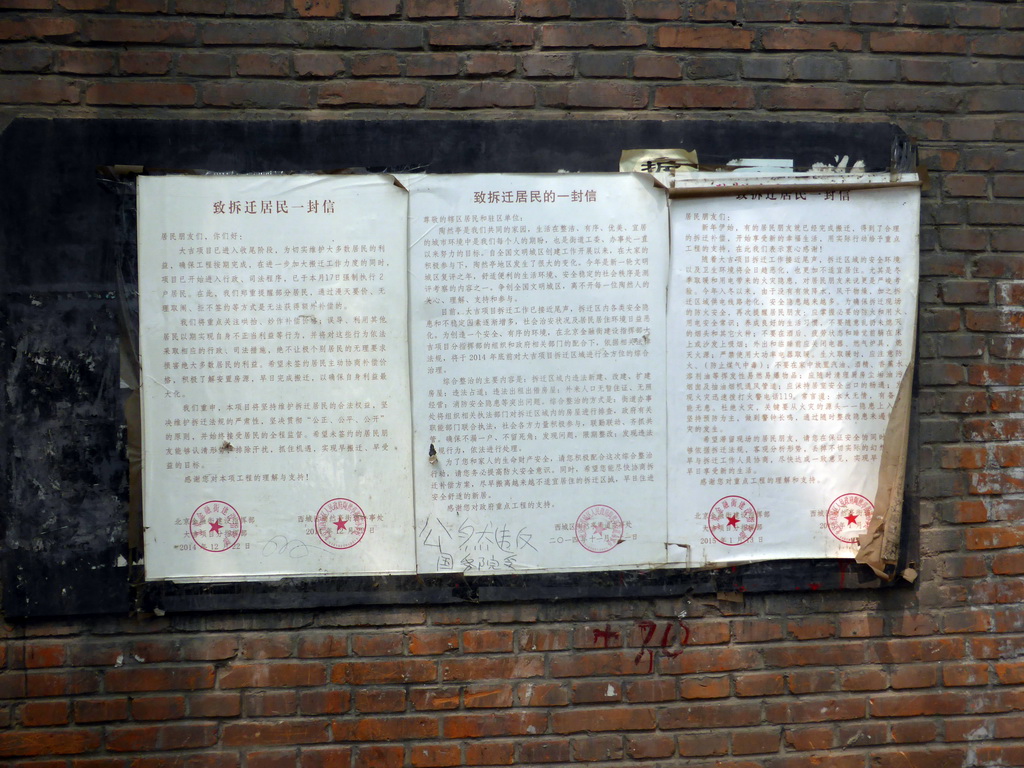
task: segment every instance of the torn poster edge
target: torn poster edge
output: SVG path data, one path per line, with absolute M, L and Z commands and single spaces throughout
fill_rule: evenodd
M 902 511 L 907 460 L 912 393 L 913 365 L 912 361 L 907 367 L 899 386 L 894 404 L 891 410 L 883 441 L 877 488 L 874 500 L 874 513 L 867 532 L 860 537 L 860 547 L 854 562 L 867 565 L 879 578 L 890 582 L 896 577 L 895 568 L 899 558 L 900 537 L 902 528 Z

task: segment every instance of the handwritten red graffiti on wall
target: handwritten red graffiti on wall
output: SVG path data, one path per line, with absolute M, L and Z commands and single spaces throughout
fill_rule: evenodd
M 651 620 L 641 620 L 635 626 L 639 630 L 641 646 L 634 659 L 635 665 L 640 665 L 646 657 L 648 674 L 653 672 L 655 655 L 660 654 L 669 658 L 674 658 L 682 653 L 681 646 L 686 646 L 690 639 L 690 629 L 681 622 L 666 622 L 662 625 Z M 592 628 L 594 644 L 600 642 L 604 648 L 619 645 L 620 633 L 606 624 L 603 629 Z M 679 650 L 672 649 L 673 646 L 679 646 Z
M 690 637 L 690 629 L 680 622 L 665 622 L 664 628 L 657 639 L 659 624 L 649 620 L 644 620 L 637 623 L 637 627 L 641 633 L 641 647 L 634 659 L 635 664 L 640 665 L 646 655 L 648 664 L 647 673 L 653 673 L 654 659 L 657 652 L 668 658 L 675 658 L 683 652 L 681 647 L 688 644 Z M 669 650 L 670 646 L 676 644 L 680 646 L 680 650 Z

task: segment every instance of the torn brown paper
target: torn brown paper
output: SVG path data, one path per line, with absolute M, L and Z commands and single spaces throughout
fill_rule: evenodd
M 619 171 L 623 173 L 633 172 L 651 174 L 666 188 L 670 188 L 676 175 L 696 172 L 698 165 L 697 151 L 685 149 L 643 149 L 623 150 L 620 156 Z
M 855 558 L 856 562 L 868 565 L 881 579 L 891 580 L 895 577 L 891 569 L 898 562 L 902 517 L 903 491 L 905 479 L 908 447 L 913 367 L 912 363 L 907 368 L 900 383 L 884 436 L 877 489 L 874 500 L 874 513 L 867 531 L 860 539 L 860 548 Z

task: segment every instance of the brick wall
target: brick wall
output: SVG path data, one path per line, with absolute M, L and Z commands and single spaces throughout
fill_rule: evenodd
M 932 180 L 923 200 L 919 383 L 919 469 L 910 480 L 920 500 L 922 573 L 914 587 L 877 593 L 781 594 L 730 601 L 657 600 L 134 618 L 0 624 L 0 762 L 18 768 L 254 768 L 579 764 L 751 768 L 930 768 L 1024 764 L 1024 472 L 1024 60 L 1024 4 L 992 2 L 842 2 L 610 0 L 0 0 L 0 120 L 20 115 L 333 119 L 464 114 L 475 118 L 610 117 L 895 121 L 916 139 Z

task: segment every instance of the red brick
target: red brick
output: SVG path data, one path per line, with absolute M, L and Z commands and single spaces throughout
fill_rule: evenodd
M 217 726 L 202 724 L 183 724 L 167 723 L 162 725 L 107 727 L 106 732 L 106 750 L 117 752 L 132 752 L 210 747 L 217 742 Z
M 760 657 L 756 649 L 744 648 L 692 648 L 673 658 L 659 658 L 662 674 L 681 674 L 710 673 L 754 669 L 760 666 Z
M 523 18 L 550 18 L 567 17 L 570 13 L 570 0 L 521 0 L 521 9 L 520 13 Z
M 516 657 L 482 658 L 446 658 L 441 663 L 441 680 L 446 681 L 467 681 L 492 679 L 511 680 L 538 677 L 544 675 L 544 659 L 539 657 L 516 656 Z
M 877 616 L 855 615 L 839 617 L 839 637 L 871 637 L 883 634 L 884 622 L 882 618 Z
M 494 75 L 507 75 L 516 72 L 516 56 L 512 54 L 494 53 L 473 53 L 466 56 L 466 73 L 471 76 Z
M 458 714 L 445 716 L 443 720 L 443 737 L 447 739 L 471 739 L 496 736 L 507 737 L 544 733 L 547 729 L 547 713 L 528 711 L 518 712 L 478 714 Z
M 495 630 L 485 629 L 481 630 L 463 631 L 462 636 L 462 648 L 465 653 L 507 653 L 513 651 L 513 630 Z
M 859 91 L 838 86 L 824 87 L 809 85 L 801 86 L 767 87 L 763 94 L 762 101 L 765 108 L 771 110 L 816 110 L 843 111 L 859 109 L 861 105 L 861 95 Z
M 210 82 L 203 85 L 203 103 L 214 106 L 240 108 L 304 108 L 308 106 L 311 91 L 306 85 L 289 82 L 263 81 L 246 82 L 241 81 Z
M 351 640 L 353 654 L 360 656 L 390 656 L 402 654 L 404 647 L 404 636 L 400 634 L 380 634 L 376 635 L 354 635 Z
M 523 683 L 517 686 L 517 698 L 519 703 L 524 706 L 537 706 L 541 707 L 564 706 L 569 703 L 569 693 L 564 685 L 555 683 L 532 682 L 530 683 Z
M 233 717 L 238 716 L 241 712 L 241 696 L 237 693 L 211 693 L 194 694 L 187 697 L 189 716 L 194 718 Z
M 95 18 L 86 22 L 83 33 L 88 40 L 94 43 L 135 43 L 175 45 L 185 45 L 195 42 L 197 25 L 190 22 L 170 19 L 150 20 L 108 18 Z
M 541 45 L 545 48 L 601 48 L 610 47 L 623 48 L 644 46 L 647 42 L 647 32 L 643 27 L 619 22 L 606 23 L 575 24 L 566 26 L 558 25 L 549 25 L 541 28 Z
M 515 745 L 508 743 L 482 743 L 470 742 L 465 745 L 465 765 L 472 766 L 513 765 L 515 761 Z
M 908 665 L 899 666 L 890 673 L 890 684 L 893 689 L 924 688 L 930 688 L 936 686 L 938 679 L 938 671 L 935 665 Z
M 323 684 L 327 678 L 326 670 L 323 664 L 314 662 L 277 662 L 258 664 L 236 664 L 228 667 L 221 671 L 219 683 L 221 688 L 257 688 L 307 686 Z
M 465 7 L 465 14 L 472 17 L 513 18 L 516 12 L 516 5 L 514 0 L 467 0 Z
M 161 75 L 168 74 L 171 69 L 173 58 L 169 52 L 147 51 L 128 51 L 121 54 L 118 60 L 121 73 L 133 75 Z
M 438 735 L 439 727 L 437 717 L 411 715 L 406 716 L 347 718 L 343 720 L 335 720 L 331 727 L 332 738 L 336 741 L 390 741 L 402 739 L 435 739 Z
M 4 77 L 4 85 L 0 92 L 0 103 L 19 104 L 77 104 L 79 100 L 78 86 L 70 82 L 57 79 L 18 76 L 18 77 Z
M 98 749 L 101 741 L 99 731 L 74 729 L 76 730 L 61 729 L 63 730 L 45 731 L 35 730 L 6 732 L 0 733 L 0 757 L 72 755 L 85 753 Z
M 762 36 L 762 44 L 765 50 L 824 50 L 859 51 L 863 47 L 860 33 L 840 29 L 818 28 L 807 29 L 796 27 L 784 27 L 779 29 L 765 31 Z
M 28 727 L 34 727 L 64 725 L 69 722 L 69 703 L 65 701 L 38 701 L 36 702 L 27 702 L 20 707 L 19 718 L 22 725 Z
M 178 60 L 178 70 L 179 74 L 217 77 L 218 76 L 225 77 L 231 74 L 231 58 L 223 54 L 203 52 L 187 52 L 179 55 Z
M 553 740 L 538 740 L 534 739 L 525 742 L 519 749 L 520 764 L 533 765 L 545 763 L 568 762 L 571 758 L 571 746 L 569 740 L 565 739 Z
M 873 758 L 872 768 L 959 768 L 965 764 L 966 753 L 964 749 L 950 748 L 925 748 L 914 750 L 905 747 L 891 752 L 881 751 Z
M 74 74 L 108 74 L 114 69 L 115 58 L 113 53 L 109 51 L 71 49 L 58 52 L 54 67 L 56 71 Z
M 895 30 L 893 31 L 879 31 L 870 33 L 870 49 L 875 52 L 898 52 L 902 53 L 951 54 L 964 53 L 966 49 L 966 37 L 962 34 L 916 30 Z
M 236 74 L 241 77 L 287 77 L 289 73 L 289 58 L 287 54 L 281 53 L 252 53 L 248 54 L 238 54 L 235 58 Z M 290 656 L 291 652 L 290 648 L 280 648 L 275 644 L 282 642 L 282 638 L 268 638 L 262 637 L 247 640 L 252 644 L 251 654 L 243 645 L 242 652 L 243 657 L 252 659 L 263 658 L 278 658 Z
M 342 15 L 344 6 L 343 0 L 293 0 L 293 6 L 300 17 L 307 18 L 336 18 Z
M 975 527 L 966 531 L 966 544 L 968 549 L 973 550 L 994 549 L 1020 546 L 1024 541 L 1024 528 L 1018 527 L 1003 527 L 992 526 L 988 527 Z
M 527 47 L 534 45 L 534 31 L 532 26 L 512 23 L 463 21 L 456 24 L 447 24 L 429 27 L 427 32 L 429 44 L 437 47 L 460 48 L 477 48 L 490 47 L 494 48 Z
M 246 717 L 284 717 L 296 714 L 298 697 L 296 691 L 288 691 L 258 691 L 245 695 L 243 712 Z
M 377 18 L 396 16 L 400 12 L 401 6 L 400 0 L 352 0 L 348 3 L 350 11 L 354 17 Z
M 400 72 L 398 57 L 390 53 L 370 53 L 352 57 L 349 62 L 349 70 L 352 76 L 356 77 L 387 76 L 397 76 Z
M 655 36 L 655 46 L 659 48 L 686 49 L 742 50 L 751 50 L 754 32 L 732 27 L 684 27 L 665 26 L 657 28 Z
M 353 764 L 354 768 L 404 768 L 405 763 L 404 748 L 400 746 L 365 746 L 357 748 Z
M 319 77 L 324 78 L 333 77 L 344 71 L 344 61 L 338 53 L 295 52 L 293 56 L 293 66 L 297 77 Z M 300 649 L 305 638 L 300 638 Z M 299 657 L 308 657 L 300 651 Z
M 935 740 L 938 734 L 938 724 L 932 721 L 907 721 L 903 722 L 895 722 L 890 726 L 891 740 L 895 743 L 923 743 Z
M 766 703 L 765 714 L 767 721 L 775 723 L 799 723 L 862 719 L 865 714 L 865 700 L 861 697 L 848 697 L 844 698 L 803 698 L 798 702 L 780 701 L 770 701 Z
M 729 749 L 729 736 L 724 733 L 682 733 L 678 735 L 679 749 L 679 754 L 684 757 L 700 757 L 725 755 Z
M 670 679 L 642 679 L 638 680 L 631 680 L 626 684 L 625 693 L 626 700 L 632 702 L 657 702 L 674 700 L 678 698 L 677 687 L 674 681 Z
M 458 0 L 406 0 L 406 12 L 409 18 L 432 18 L 455 17 L 459 16 Z
M 89 86 L 86 91 L 86 103 L 93 105 L 164 106 L 193 106 L 196 100 L 196 91 L 194 86 L 186 84 L 158 82 L 101 82 Z
M 304 715 L 331 714 L 338 714 L 348 711 L 351 705 L 351 696 L 348 690 L 329 689 L 331 690 L 322 690 L 302 691 L 299 695 L 299 711 Z
M 183 696 L 176 695 L 172 696 L 154 696 L 134 698 L 131 703 L 131 709 L 133 720 L 170 720 L 183 718 L 185 714 L 185 700 Z
M 348 636 L 330 632 L 307 634 L 300 638 L 298 643 L 297 654 L 299 658 L 320 658 L 343 657 L 348 655 Z
M 438 768 L 462 765 L 460 749 L 458 745 L 421 745 L 410 748 L 410 761 L 413 768 Z
M 125 720 L 128 716 L 128 700 L 124 698 L 114 698 L 88 699 L 82 698 L 74 701 L 73 706 L 74 721 L 79 724 Z
M 279 745 L 324 743 L 330 740 L 330 734 L 328 722 L 320 720 L 299 720 L 293 719 L 280 722 L 228 723 L 223 726 L 223 733 L 220 745 L 229 747 L 262 745 Z
M 317 103 L 321 106 L 416 106 L 422 101 L 427 91 L 424 86 L 412 84 L 364 81 L 366 82 L 338 82 L 320 87 Z
M 828 750 L 834 745 L 833 731 L 831 727 L 808 727 L 806 728 L 787 728 L 784 735 L 787 745 L 799 751 Z
M 556 711 L 551 714 L 551 730 L 555 733 L 652 730 L 656 727 L 657 721 L 654 709 L 632 706 L 630 707 L 606 707 L 590 710 L 578 708 Z
M 355 698 L 356 711 L 367 713 L 394 712 L 404 711 L 406 707 L 406 694 L 404 689 L 398 688 L 366 688 L 356 691 Z
M 869 700 L 870 714 L 874 717 L 916 717 L 930 715 L 954 715 L 967 713 L 967 701 L 962 694 L 945 691 L 940 693 L 926 693 L 914 695 L 900 694 L 888 695 L 884 693 Z
M 625 740 L 625 752 L 628 757 L 635 760 L 672 757 L 676 749 L 676 740 L 669 734 L 636 734 L 627 736 Z
M 773 753 L 779 750 L 781 739 L 781 729 L 775 728 L 762 728 L 749 730 L 733 730 L 731 737 L 733 755 L 744 755 Z
M 23 40 L 41 40 L 70 38 L 78 33 L 78 22 L 70 17 L 37 17 L 25 19 L 11 19 L 4 21 L 0 21 L 0 40 L 18 41 Z
M 635 0 L 633 9 L 636 18 L 646 20 L 671 21 L 681 19 L 683 14 L 683 4 L 672 0 Z
M 604 736 L 589 736 L 585 738 L 572 740 L 572 745 L 574 760 L 578 762 L 600 762 L 616 760 L 621 760 L 623 753 L 623 737 L 619 735 L 606 735 Z
M 745 109 L 752 108 L 754 104 L 754 90 L 746 86 L 727 86 L 676 85 L 656 87 L 654 106 L 658 108 L 723 109 Z
M 684 700 L 727 698 L 730 694 L 730 681 L 728 677 L 718 677 L 716 678 L 684 678 L 679 680 L 679 697 Z
M 503 708 L 511 706 L 513 702 L 513 687 L 509 684 L 479 684 L 466 686 L 463 695 L 465 709 L 490 708 Z
M 451 651 L 458 650 L 458 634 L 453 631 L 427 631 L 411 633 L 409 639 L 409 653 L 415 655 L 432 655 L 445 653 Z
M 577 108 L 630 109 L 641 109 L 647 106 L 649 97 L 647 87 L 632 83 L 592 82 L 575 82 L 570 84 L 550 87 L 544 97 L 544 105 Z
M 179 690 L 194 690 L 214 687 L 214 671 L 212 665 L 184 666 L 162 668 L 128 667 L 107 671 L 103 677 L 107 692 Z
M 715 703 L 702 702 L 697 704 L 684 706 L 678 705 L 664 707 L 658 711 L 658 724 L 661 729 L 713 728 L 720 727 L 722 723 L 728 723 L 731 728 L 758 725 L 762 724 L 760 705 L 755 703 L 747 704 Z M 682 741 L 679 748 L 682 750 Z
M 836 689 L 836 672 L 831 670 L 794 670 L 787 675 L 787 685 L 791 693 L 798 695 L 828 691 Z
M 948 687 L 984 685 L 989 683 L 988 665 L 981 663 L 954 664 L 943 665 L 942 672 L 943 684 Z

